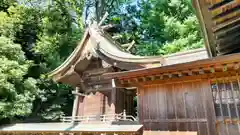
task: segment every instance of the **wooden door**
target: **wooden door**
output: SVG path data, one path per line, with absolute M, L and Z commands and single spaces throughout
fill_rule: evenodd
M 121 113 L 125 110 L 128 116 L 129 115 L 136 116 L 135 108 L 134 103 L 134 97 L 136 96 L 136 92 L 135 88 L 134 90 L 118 89 L 116 91 L 116 113 Z
M 144 125 L 144 130 L 149 130 L 154 131 L 158 130 L 165 131 L 197 131 L 199 135 L 215 135 L 215 118 L 210 86 L 207 80 L 200 80 L 202 81 L 183 82 L 179 82 L 166 84 L 162 84 L 150 86 L 146 86 L 140 90 L 139 88 L 140 94 L 139 98 L 140 100 L 139 106 L 140 108 L 140 120 Z

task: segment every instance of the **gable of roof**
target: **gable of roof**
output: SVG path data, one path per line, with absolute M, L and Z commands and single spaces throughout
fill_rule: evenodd
M 124 51 L 116 41 L 115 41 L 100 28 L 102 27 L 94 26 L 90 26 L 86 31 L 81 41 L 70 56 L 66 60 L 66 61 L 48 75 L 56 81 L 72 85 L 76 85 L 80 82 L 81 78 L 81 74 L 88 66 L 91 62 L 91 59 L 97 58 L 102 60 L 106 63 L 112 66 L 117 67 L 120 69 L 124 70 L 143 69 L 141 68 L 160 66 L 164 65 L 168 65 L 185 62 L 190 62 L 188 61 L 203 59 L 207 57 L 206 49 L 197 49 L 192 51 L 188 51 L 183 53 L 177 53 L 172 55 L 166 56 L 137 56 Z

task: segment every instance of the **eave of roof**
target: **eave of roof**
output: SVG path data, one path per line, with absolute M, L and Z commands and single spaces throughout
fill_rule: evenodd
M 216 66 L 218 64 L 222 65 L 232 63 L 239 63 L 240 61 L 240 53 L 238 53 L 236 54 L 227 55 L 223 56 L 219 56 L 212 58 L 205 59 L 189 62 L 177 64 L 170 65 L 158 67 L 151 68 L 147 68 L 135 70 L 126 71 L 122 72 L 108 73 L 104 74 L 104 77 L 110 79 L 110 78 L 114 78 L 123 79 L 136 77 L 147 76 L 155 75 L 165 73 L 173 72 L 177 72 L 183 70 L 187 70 L 195 68 L 212 67 Z
M 210 13 L 207 14 L 208 11 L 209 13 L 208 9 L 204 3 L 204 0 L 192 0 L 192 4 L 193 6 L 196 10 L 196 14 L 198 19 L 201 26 L 201 29 L 203 34 L 202 34 L 204 38 L 205 46 L 208 53 L 209 57 L 213 57 L 216 56 L 216 49 L 213 45 L 213 40 L 212 31 L 210 30 L 212 23 L 211 25 Z
M 196 9 L 197 17 L 200 23 L 206 47 L 210 57 L 214 57 L 218 55 L 227 55 L 225 54 L 235 53 L 240 51 L 240 46 L 238 45 L 240 42 L 240 32 L 239 34 L 240 26 L 239 24 L 240 20 L 240 9 L 239 11 L 240 5 L 240 0 L 222 0 L 218 1 L 214 0 L 192 0 L 193 6 Z M 219 33 L 221 33 L 221 36 L 219 36 Z
M 48 74 L 48 76 L 53 78 L 53 80 L 57 80 L 56 78 L 58 77 L 55 75 L 60 74 L 62 73 L 67 71 L 66 70 L 70 69 L 70 68 L 74 62 L 78 60 L 78 57 L 76 57 L 80 55 L 76 55 L 80 52 L 82 51 L 80 51 L 82 48 L 84 43 L 85 43 L 89 36 L 89 31 L 87 28 L 84 34 L 82 39 L 78 45 L 66 60 L 59 66 Z

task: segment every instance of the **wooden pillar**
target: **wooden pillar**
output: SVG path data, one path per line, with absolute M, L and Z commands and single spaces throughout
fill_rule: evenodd
M 77 94 L 75 96 L 73 107 L 72 114 L 72 123 L 74 123 L 74 119 L 76 115 L 77 116 L 78 109 L 79 97 Z M 76 93 L 79 93 L 79 87 L 76 87 L 75 92 Z
M 140 94 L 139 88 L 136 89 L 137 93 L 136 91 L 137 101 L 137 115 L 139 121 L 140 118 L 140 96 L 139 98 Z
M 116 105 L 115 107 L 116 103 L 116 86 L 115 81 L 116 80 L 112 79 L 112 86 L 111 99 L 111 107 L 112 113 L 113 113 L 117 112 L 115 111 Z

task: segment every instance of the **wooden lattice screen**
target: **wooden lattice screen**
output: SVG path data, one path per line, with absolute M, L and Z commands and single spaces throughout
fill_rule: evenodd
M 214 103 L 216 118 L 216 123 L 217 131 L 219 135 L 235 135 L 240 134 L 240 84 L 239 77 L 224 77 L 226 78 L 216 79 L 212 82 L 212 91 Z

